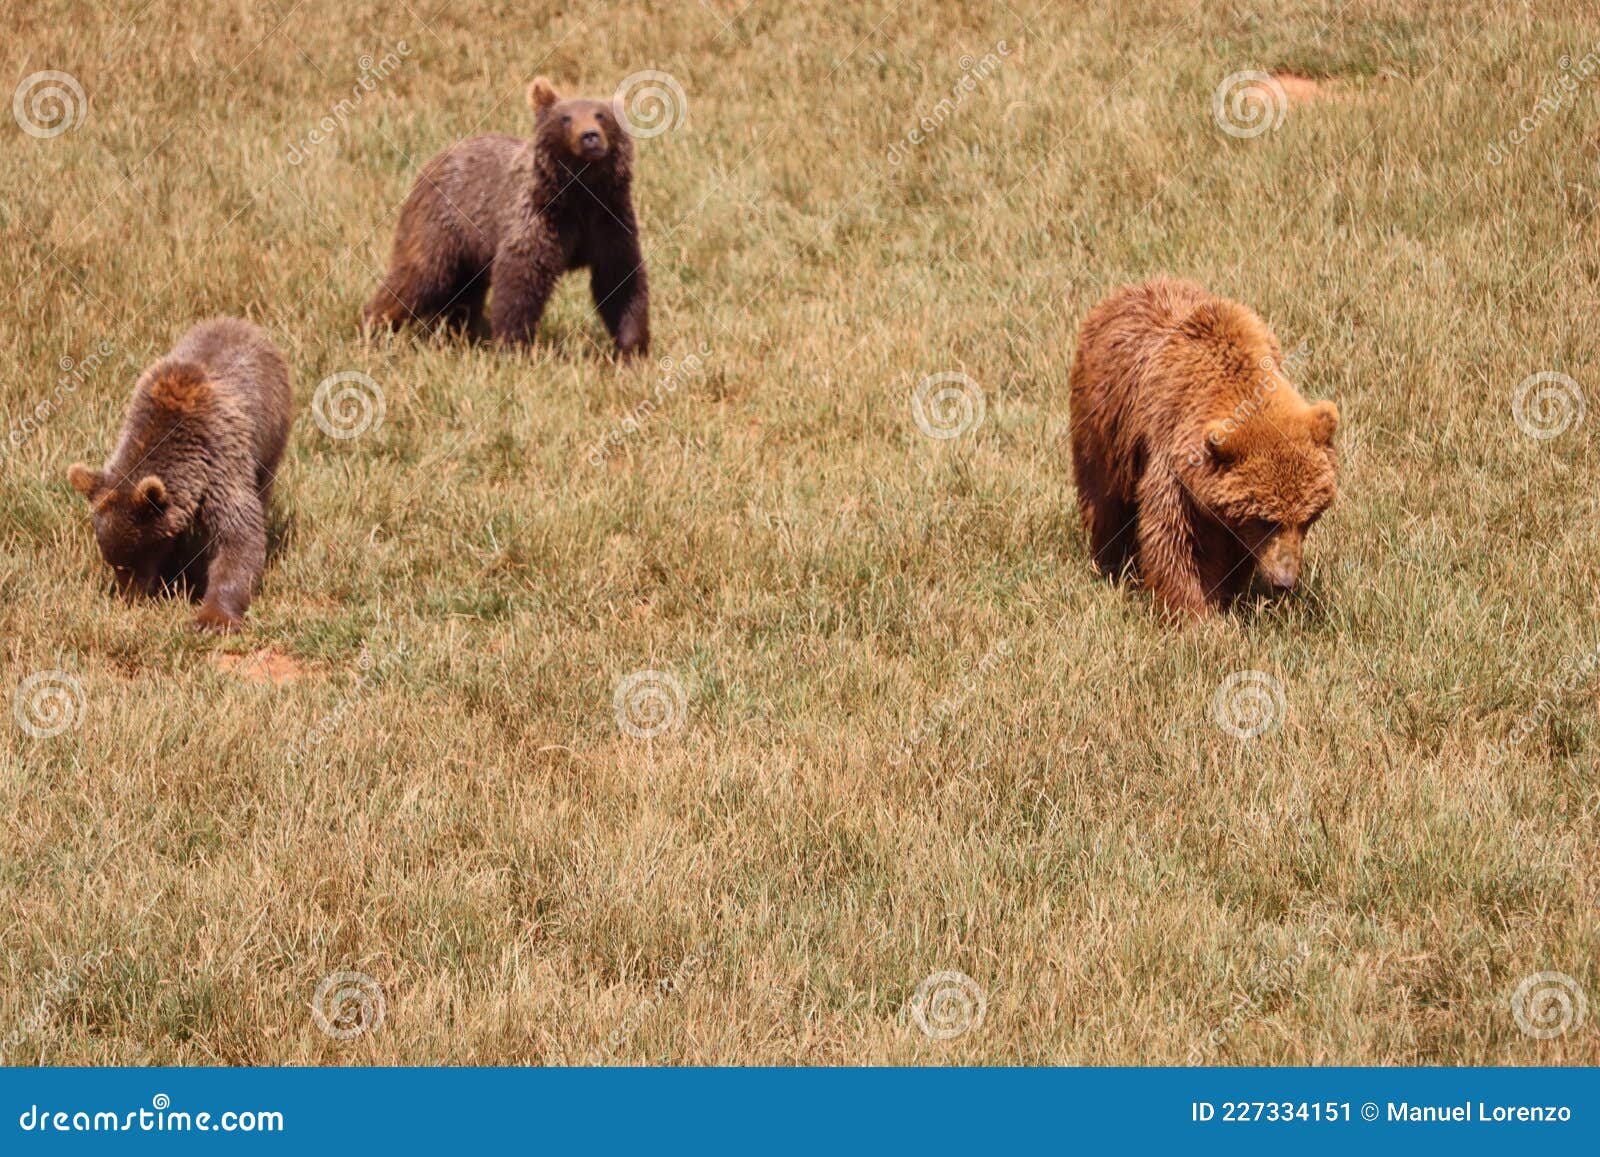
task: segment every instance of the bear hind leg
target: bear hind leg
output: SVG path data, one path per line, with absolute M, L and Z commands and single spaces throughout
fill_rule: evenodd
M 1138 505 L 1112 496 L 1080 494 L 1080 507 L 1089 535 L 1093 564 L 1101 574 L 1113 579 L 1120 577 L 1135 559 L 1137 551 Z
M 440 324 L 469 323 L 481 310 L 488 283 L 488 269 L 446 255 L 425 265 L 410 261 L 399 261 L 392 268 L 363 312 L 363 324 L 368 330 L 397 329 L 410 323 L 430 328 Z
M 485 307 L 490 278 L 488 268 L 467 273 L 453 297 L 439 315 L 440 324 L 445 329 L 459 333 L 472 340 L 485 340 L 490 336 Z

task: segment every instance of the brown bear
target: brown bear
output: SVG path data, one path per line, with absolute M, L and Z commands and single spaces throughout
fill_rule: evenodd
M 401 211 L 388 274 L 362 315 L 366 328 L 396 328 L 408 321 L 459 326 L 481 335 L 485 294 L 489 294 L 489 332 L 498 344 L 531 343 L 547 300 L 562 273 L 588 266 L 594 303 L 621 356 L 646 355 L 649 343 L 647 282 L 631 195 L 633 142 L 612 104 L 599 100 L 561 98 L 546 77 L 531 83 L 527 98 L 536 115 L 531 141 L 499 134 L 478 136 L 456 144 L 427 163 Z
M 1309 404 L 1282 374 L 1280 345 L 1262 319 L 1244 305 L 1217 297 L 1191 282 L 1163 278 L 1117 291 L 1093 309 L 1082 326 L 1070 378 L 1071 446 L 1079 502 L 1097 569 L 1114 577 L 1130 563 L 1167 613 L 1203 615 L 1232 603 L 1258 574 L 1275 590 L 1291 590 L 1299 580 L 1304 535 L 1335 498 L 1337 461 L 1332 442 L 1340 415 L 1329 400 Z
M 241 319 L 219 318 L 197 323 L 173 349 L 138 378 L 116 448 L 101 471 L 76 462 L 67 473 L 72 486 L 90 500 L 95 537 L 104 560 L 113 568 L 119 590 L 127 600 L 182 585 L 201 601 L 196 624 L 203 629 L 237 630 L 264 569 L 266 549 L 266 506 L 290 427 L 291 398 L 287 366 L 263 330 Z

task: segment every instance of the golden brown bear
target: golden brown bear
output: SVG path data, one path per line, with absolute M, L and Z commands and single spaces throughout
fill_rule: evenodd
M 1331 401 L 1308 403 L 1282 373 L 1279 343 L 1261 318 L 1242 304 L 1216 297 L 1194 283 L 1163 278 L 1117 291 L 1094 308 L 1082 326 L 1070 380 L 1073 469 L 1096 568 L 1114 576 L 1132 561 L 1141 580 L 1168 613 L 1203 615 L 1224 607 L 1245 591 L 1256 573 L 1278 590 L 1292 589 L 1300 578 L 1304 536 L 1335 498 L 1337 461 L 1332 442 L 1340 415 Z

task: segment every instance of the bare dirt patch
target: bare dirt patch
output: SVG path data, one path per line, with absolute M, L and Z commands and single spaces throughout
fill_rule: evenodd
M 1311 78 L 1287 72 L 1273 73 L 1273 78 L 1279 85 L 1292 104 L 1305 103 L 1324 98 L 1330 95 L 1321 82 Z
M 219 669 L 251 682 L 281 686 L 298 680 L 306 673 L 303 665 L 294 657 L 267 647 L 247 654 L 216 654 L 211 660 Z

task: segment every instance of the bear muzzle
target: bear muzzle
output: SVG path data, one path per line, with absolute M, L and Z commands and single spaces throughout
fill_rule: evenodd
M 158 575 L 139 572 L 127 567 L 118 566 L 113 568 L 118 594 L 125 603 L 131 604 L 143 597 L 154 596 Z
M 1289 592 L 1294 590 L 1298 584 L 1299 572 L 1298 562 L 1288 567 L 1278 570 L 1272 570 L 1262 569 L 1262 576 L 1273 590 L 1279 592 Z
M 1292 591 L 1297 586 L 1301 571 L 1303 533 L 1296 529 L 1286 529 L 1273 536 L 1257 553 L 1258 572 L 1262 580 L 1275 591 L 1282 592 Z
M 591 128 L 583 131 L 578 135 L 575 150 L 580 157 L 587 161 L 595 161 L 603 159 L 609 153 L 609 146 L 603 134 L 597 129 Z

